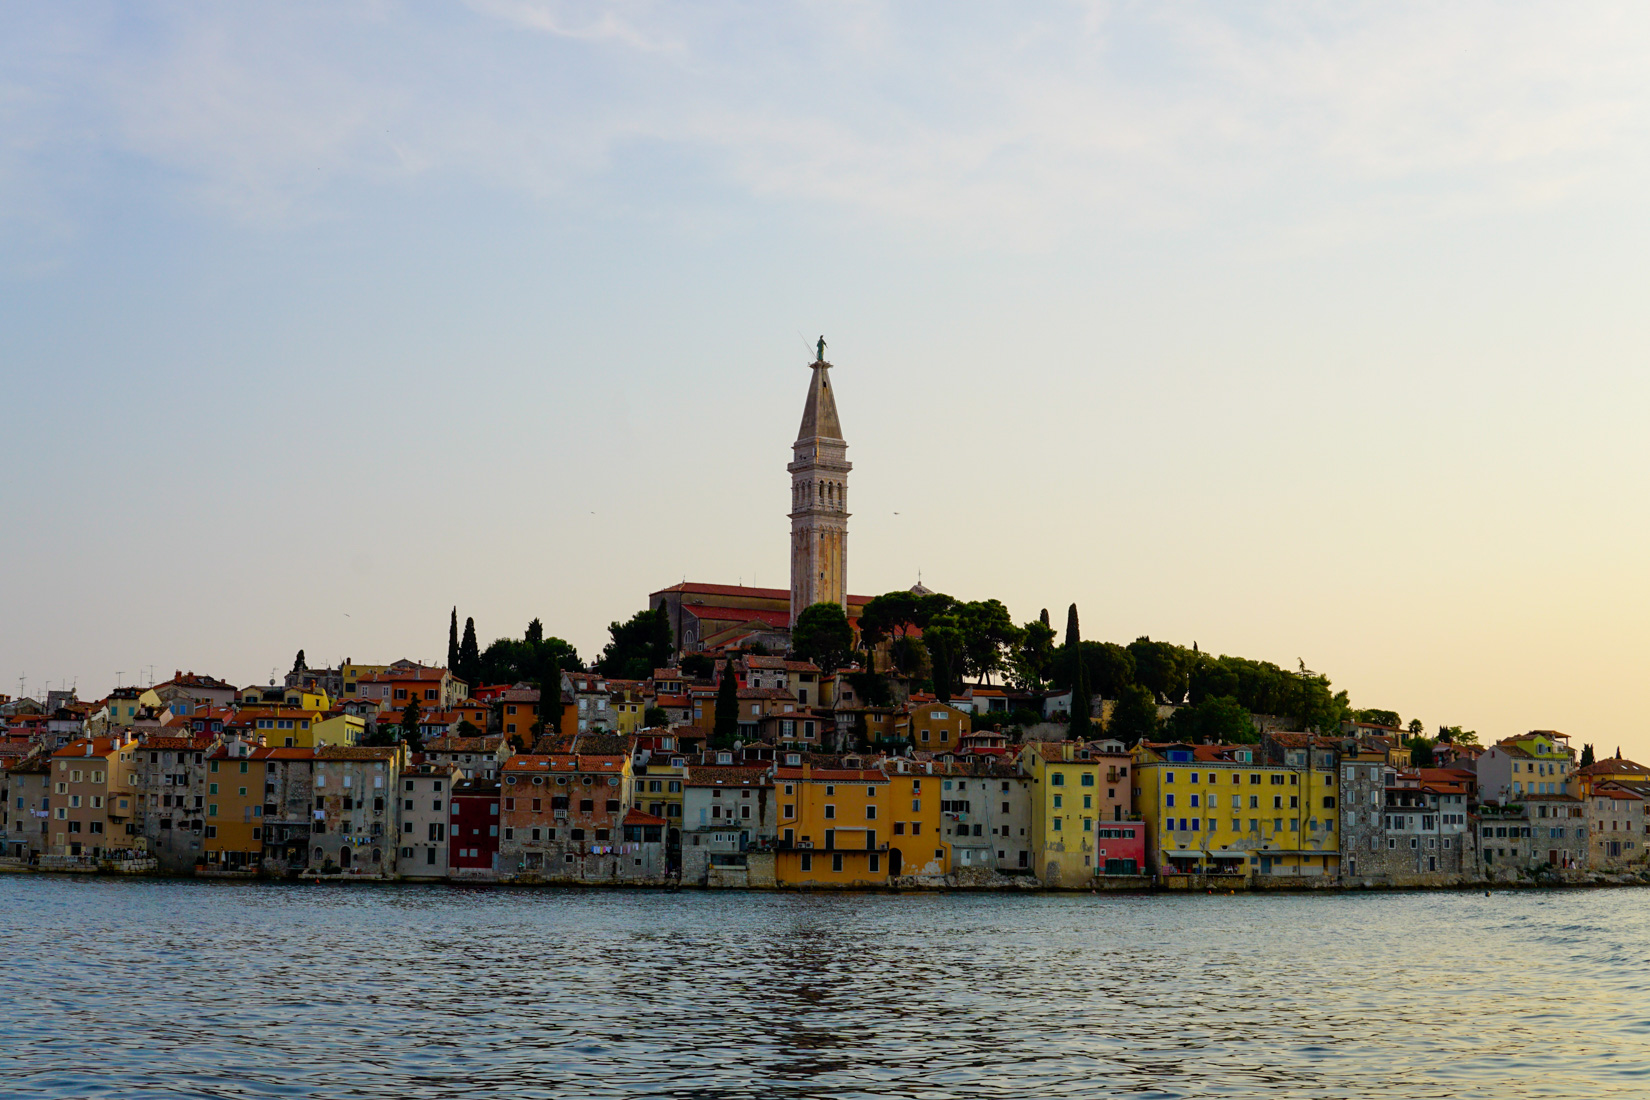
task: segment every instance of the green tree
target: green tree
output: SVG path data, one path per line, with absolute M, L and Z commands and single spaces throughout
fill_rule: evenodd
M 853 633 L 841 604 L 820 602 L 803 609 L 792 629 L 792 651 L 797 658 L 812 661 L 828 674 L 846 663 L 854 645 Z
M 297 652 L 293 666 L 292 673 L 296 675 L 306 670 L 307 666 L 305 658 L 305 651 L 301 648 Z
M 930 659 L 930 674 L 935 695 L 941 702 L 948 702 L 959 688 L 963 677 L 964 657 L 962 634 L 951 615 L 945 615 L 932 620 L 924 630 L 923 640 Z
M 640 610 L 629 621 L 609 623 L 610 639 L 597 663 L 597 668 L 605 676 L 615 678 L 646 679 L 654 669 L 666 666 L 672 654 L 673 644 L 668 612 L 662 605 L 659 609 Z
M 711 679 L 714 675 L 714 661 L 709 655 L 697 652 L 685 655 L 681 660 L 679 668 L 684 676 L 692 679 L 703 680 Z
M 409 698 L 400 716 L 400 737 L 412 752 L 422 752 L 421 712 L 417 699 Z
M 1479 745 L 1479 737 L 1476 731 L 1466 731 L 1460 726 L 1440 726 L 1436 742 L 1457 745 Z M 1417 735 L 1420 730 L 1416 730 Z
M 1156 700 L 1152 692 L 1137 684 L 1127 686 L 1121 692 L 1107 728 L 1108 735 L 1132 747 L 1141 740 L 1151 740 L 1157 733 L 1158 725 Z
M 666 709 L 658 706 L 650 706 L 644 709 L 643 724 L 647 728 L 657 728 L 669 726 L 670 722 L 669 715 Z
M 1589 743 L 1584 743 L 1580 758 L 1580 767 L 1588 767 L 1596 762 L 1594 746 Z
M 476 726 L 467 719 L 461 719 L 455 730 L 455 735 L 464 738 L 478 737 L 483 735 L 485 732 Z
M 1075 656 L 1071 680 L 1072 699 L 1068 732 L 1068 738 L 1074 740 L 1087 740 L 1092 734 L 1092 702 L 1085 663 L 1082 659 L 1082 646 L 1078 610 L 1073 602 L 1068 609 L 1065 645 L 1067 652 Z
M 539 714 L 543 732 L 555 735 L 561 733 L 565 709 L 565 704 L 562 696 L 561 677 L 563 667 L 555 657 L 548 654 L 539 680 L 540 690 Z
M 733 666 L 733 661 L 730 656 L 725 663 L 715 703 L 714 724 L 711 741 L 713 748 L 732 748 L 738 736 L 738 678 Z
M 545 637 L 541 635 L 537 642 L 524 638 L 502 638 L 494 640 L 480 656 L 478 660 L 480 682 L 508 684 L 537 681 L 542 678 L 545 665 L 553 661 L 560 670 L 581 671 L 582 665 L 574 648 L 564 640 L 554 637 Z
M 988 683 L 994 673 L 1002 667 L 1006 651 L 1018 645 L 1023 638 L 1022 629 L 1015 625 L 1006 608 L 999 600 L 991 600 L 968 602 L 955 608 L 952 613 L 960 632 L 966 672 Z
M 928 675 L 929 657 L 925 644 L 920 637 L 906 635 L 894 638 L 889 645 L 888 654 L 892 669 L 904 676 L 916 678 L 924 678 Z
M 1433 743 L 1422 737 L 1413 737 L 1410 742 L 1412 766 L 1418 768 L 1430 768 L 1434 766 L 1434 752 Z
M 1403 724 L 1399 713 L 1393 710 L 1377 709 L 1360 709 L 1352 712 L 1352 716 L 1356 721 L 1368 723 L 1394 729 L 1400 728 Z
M 480 685 L 481 660 L 473 617 L 467 617 L 459 652 L 459 658 L 455 675 L 473 688 Z
M 447 667 L 456 676 L 458 675 L 459 659 L 460 650 L 458 626 L 455 605 L 452 609 L 449 628 L 449 635 L 447 651 Z
M 1408 725 L 1408 730 L 1411 735 L 1420 735 L 1424 730 L 1424 724 L 1418 719 L 1412 719 Z
M 1058 634 L 1050 624 L 1047 609 L 1043 609 L 1038 619 L 1025 624 L 1021 629 L 1021 642 L 1011 656 L 1009 663 L 1009 677 L 1020 690 L 1041 691 L 1048 682 L 1055 653 L 1054 640 Z
M 1186 698 L 1189 687 L 1189 673 L 1193 663 L 1191 654 L 1181 647 L 1171 643 L 1154 641 L 1144 635 L 1127 647 L 1134 660 L 1136 682 L 1150 691 L 1163 703 L 1177 705 Z
M 1228 697 L 1205 699 L 1198 703 L 1178 708 L 1165 724 L 1164 735 L 1173 740 L 1204 744 L 1251 744 L 1259 742 L 1259 735 L 1251 715 L 1234 700 Z
M 857 702 L 865 706 L 880 707 L 892 706 L 893 700 L 892 691 L 886 676 L 866 669 L 847 674 L 847 679 L 855 694 Z

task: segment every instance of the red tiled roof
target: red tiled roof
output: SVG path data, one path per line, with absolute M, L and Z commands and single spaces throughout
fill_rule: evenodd
M 623 820 L 623 825 L 657 825 L 662 826 L 669 823 L 664 819 L 636 809 L 630 809 Z

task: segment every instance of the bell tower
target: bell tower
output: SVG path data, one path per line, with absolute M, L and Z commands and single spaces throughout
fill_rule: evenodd
M 850 469 L 829 376 L 831 364 L 824 360 L 825 340 L 821 337 L 799 432 L 788 469 L 792 476 L 791 624 L 803 610 L 814 603 L 832 602 L 846 607 L 847 475 Z

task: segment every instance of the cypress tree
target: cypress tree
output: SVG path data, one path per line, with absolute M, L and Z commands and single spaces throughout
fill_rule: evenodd
M 714 726 L 712 737 L 713 748 L 731 748 L 738 735 L 738 681 L 731 656 L 726 661 L 716 700 Z
M 535 734 L 555 736 L 560 733 L 564 709 L 562 702 L 560 687 L 561 672 L 554 656 L 545 660 L 539 686 L 540 695 L 539 718 L 534 728 Z
M 459 637 L 455 605 L 452 610 L 449 629 L 449 635 L 447 651 L 447 667 L 456 677 L 460 658 Z
M 1071 661 L 1071 681 L 1072 699 L 1068 737 L 1074 740 L 1088 739 L 1092 730 L 1091 714 L 1092 707 L 1086 665 L 1082 655 L 1080 630 L 1077 607 L 1074 603 L 1069 606 L 1066 636 L 1067 659 Z
M 471 687 L 476 687 L 480 669 L 480 655 L 473 617 L 467 617 L 458 656 L 456 675 Z
M 421 714 L 417 700 L 410 697 L 400 717 L 401 738 L 412 752 L 421 752 L 422 736 L 420 728 Z

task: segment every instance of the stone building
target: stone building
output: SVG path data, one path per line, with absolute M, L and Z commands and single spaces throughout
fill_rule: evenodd
M 423 763 L 402 770 L 397 794 L 400 842 L 399 869 L 401 877 L 411 879 L 444 879 L 447 875 L 452 792 L 455 780 L 471 777 L 453 763 Z
M 771 843 L 777 835 L 778 815 L 774 794 L 774 765 L 690 765 L 687 770 L 682 803 L 681 870 L 683 883 L 706 885 L 714 872 L 719 878 L 738 877 L 746 869 L 750 849 Z
M 314 783 L 317 750 L 313 748 L 267 747 L 254 748 L 250 758 L 264 763 L 264 869 L 275 875 L 305 870 L 310 864 L 312 835 L 325 830 L 325 812 L 317 808 Z
M 1650 819 L 1645 815 L 1650 802 L 1634 787 L 1613 780 L 1593 784 L 1591 793 L 1585 801 L 1585 821 L 1588 832 L 1588 857 L 1590 870 L 1614 872 L 1645 867 L 1647 851 L 1645 844 L 1650 841 Z
M 319 830 L 312 833 L 309 871 L 318 872 L 330 869 L 348 874 L 394 875 L 398 851 L 394 829 L 396 810 L 391 800 L 399 785 L 402 756 L 402 747 L 330 746 L 316 748 L 314 787 Z
M 513 755 L 504 765 L 503 772 L 499 866 L 501 876 L 531 881 L 614 881 L 620 877 L 618 847 L 625 814 L 634 806 L 631 756 L 624 754 L 534 754 Z
M 203 855 L 207 774 L 204 758 L 221 740 L 210 735 L 176 736 L 147 734 L 133 748 L 127 778 L 134 802 L 133 826 L 163 873 L 188 873 Z

